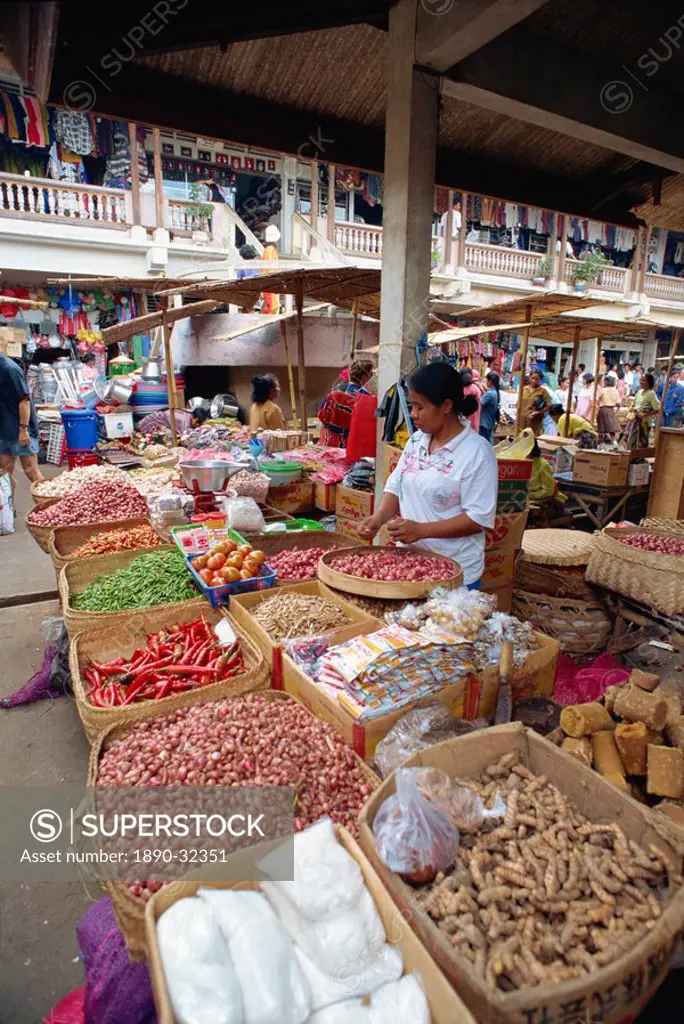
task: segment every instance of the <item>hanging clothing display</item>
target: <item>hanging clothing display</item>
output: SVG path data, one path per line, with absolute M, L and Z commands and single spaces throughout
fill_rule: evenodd
M 55 133 L 57 140 L 74 153 L 82 155 L 89 155 L 93 150 L 93 136 L 91 122 L 87 114 L 77 112 L 65 109 L 59 109 L 55 116 Z

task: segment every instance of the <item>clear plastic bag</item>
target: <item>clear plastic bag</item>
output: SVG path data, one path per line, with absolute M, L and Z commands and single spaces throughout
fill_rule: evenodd
M 446 815 L 425 796 L 418 787 L 414 769 L 400 767 L 395 774 L 396 792 L 382 804 L 373 824 L 376 847 L 378 854 L 387 866 L 412 885 L 423 885 L 433 880 L 438 872 L 445 870 L 454 861 L 459 845 L 459 832 Z
M 12 534 L 15 528 L 15 509 L 12 485 L 10 475 L 0 471 L 0 536 Z
M 257 503 L 253 498 L 245 497 L 239 497 L 224 501 L 223 505 L 228 527 L 236 530 L 257 533 L 263 531 L 265 523 L 262 513 Z
M 485 719 L 470 721 L 454 718 L 449 707 L 437 701 L 408 711 L 392 728 L 378 745 L 375 754 L 375 764 L 380 775 L 385 778 L 409 758 L 420 751 L 444 740 L 469 733 L 474 730 L 487 727 L 488 723 Z
M 313 679 L 317 679 L 320 667 L 320 660 L 330 647 L 332 634 L 328 633 L 315 636 L 291 639 L 283 642 L 283 646 L 287 653 L 306 675 Z
M 504 817 L 506 807 L 500 792 L 496 791 L 491 808 L 487 808 L 478 794 L 472 789 L 457 782 L 440 769 L 433 767 L 418 767 L 412 769 L 414 783 L 421 795 L 445 815 L 456 829 L 461 833 L 476 831 L 486 820 Z

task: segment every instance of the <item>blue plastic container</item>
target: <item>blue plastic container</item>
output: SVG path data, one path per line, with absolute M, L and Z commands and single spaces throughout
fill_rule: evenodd
M 84 451 L 94 448 L 97 442 L 97 414 L 89 410 L 62 410 L 61 415 L 65 431 L 67 449 Z
M 196 585 L 214 609 L 229 604 L 231 595 L 239 594 L 272 588 L 275 586 L 277 574 L 275 570 L 266 563 L 262 564 L 260 577 L 232 582 L 221 586 L 211 587 L 204 583 L 193 564 L 195 558 L 200 556 L 186 557 L 186 564 Z

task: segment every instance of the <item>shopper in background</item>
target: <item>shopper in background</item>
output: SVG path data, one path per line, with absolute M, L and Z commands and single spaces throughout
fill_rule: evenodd
M 348 369 L 341 372 L 322 404 L 318 416 L 323 426 L 320 443 L 327 447 L 345 448 L 351 426 L 353 403 L 343 396 L 369 395 L 367 385 L 373 376 L 375 368 L 371 360 L 354 360 Z
M 620 399 L 620 404 L 622 404 L 627 396 L 630 393 L 626 378 L 626 373 L 622 366 L 618 366 L 617 371 L 617 379 L 616 386 Z
M 545 413 L 549 410 L 552 403 L 551 397 L 547 389 L 543 385 L 543 375 L 537 370 L 532 370 L 529 375 L 528 382 L 523 391 L 523 423 L 525 427 L 531 428 L 537 437 L 543 432 L 543 422 Z
M 94 353 L 90 352 L 82 356 L 81 360 L 82 366 L 82 373 L 84 381 L 91 382 L 95 380 L 98 376 L 97 369 L 95 363 L 95 357 Z
M 639 390 L 640 386 L 641 377 L 644 372 L 643 365 L 640 363 L 635 363 L 633 369 L 631 387 L 632 395 L 636 396 Z
M 620 426 L 617 411 L 621 403 L 619 392 L 616 386 L 617 378 L 611 373 L 607 373 L 604 378 L 604 385 L 600 392 L 598 400 L 598 431 L 600 441 L 609 440 L 613 442 L 620 431 Z
M 479 433 L 481 400 L 482 393 L 479 386 L 480 375 L 478 371 L 465 368 L 461 371 L 461 377 L 464 387 L 464 396 L 471 397 L 476 401 L 476 407 L 475 412 L 467 416 L 471 426 L 476 433 Z
M 675 367 L 670 377 L 666 393 L 664 385 L 664 379 L 659 383 L 656 393 L 658 398 L 663 404 L 663 416 L 662 425 L 671 428 L 681 428 L 684 417 L 684 384 L 681 379 L 682 372 L 680 367 Z
M 581 417 L 591 422 L 595 422 L 597 410 L 594 405 L 594 383 L 595 379 L 592 373 L 588 372 L 583 375 L 583 386 L 578 395 L 575 411 Z M 600 389 L 597 387 L 596 394 L 597 402 L 600 395 Z
M 653 375 L 649 373 L 643 373 L 640 378 L 640 385 L 631 412 L 631 418 L 624 433 L 627 445 L 630 449 L 647 448 L 649 444 L 650 431 L 652 423 L 660 408 L 660 404 L 654 389 L 655 383 Z
M 468 421 L 474 410 L 474 396 L 465 396 L 461 375 L 446 362 L 433 362 L 417 370 L 409 380 L 411 418 L 416 428 L 386 484 L 379 506 L 374 514 L 360 524 L 359 533 L 371 540 L 385 523 L 393 541 L 416 545 L 453 559 L 462 566 L 465 586 L 478 590 L 484 567 L 485 529 L 493 527 L 496 514 L 498 479 L 497 463 L 492 447 L 472 429 Z
M 16 459 L 19 458 L 24 472 L 31 483 L 44 479 L 38 467 L 37 456 L 39 449 L 37 420 L 24 371 L 17 363 L 6 355 L 7 341 L 0 337 L 0 468 L 9 474 L 13 488 L 15 483 L 14 475 Z
M 280 387 L 277 377 L 271 373 L 266 375 L 257 375 L 252 378 L 253 391 L 252 396 L 253 403 L 250 410 L 249 425 L 252 433 L 256 433 L 259 429 L 270 430 L 285 429 L 285 421 L 281 410 L 276 401 L 280 394 Z
M 265 239 L 266 243 L 261 259 L 265 261 L 276 261 L 278 257 L 277 243 L 280 238 L 280 232 L 277 226 L 273 224 L 269 224 L 265 230 Z M 260 312 L 267 315 L 274 315 L 279 313 L 280 305 L 279 295 L 273 293 L 265 292 L 262 295 L 263 303 Z M 265 273 L 272 273 L 278 268 L 271 267 Z
M 495 428 L 500 418 L 500 378 L 496 372 L 490 371 L 485 378 L 487 389 L 482 396 L 481 401 L 479 434 L 493 445 Z

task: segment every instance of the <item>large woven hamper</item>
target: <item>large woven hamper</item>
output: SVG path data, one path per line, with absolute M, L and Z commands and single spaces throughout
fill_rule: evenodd
M 612 633 L 612 622 L 603 606 L 596 601 L 589 602 L 572 597 L 557 598 L 516 588 L 513 594 L 512 613 L 521 620 L 529 622 L 536 630 L 558 640 L 564 652 L 579 659 L 587 659 L 605 650 Z
M 629 598 L 640 604 L 666 615 L 678 615 L 684 613 L 684 558 L 645 551 L 623 543 L 618 538 L 645 533 L 655 536 L 672 537 L 672 532 L 630 527 L 613 527 L 605 530 L 596 537 L 594 548 L 586 572 L 587 581 Z

